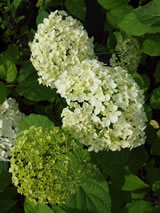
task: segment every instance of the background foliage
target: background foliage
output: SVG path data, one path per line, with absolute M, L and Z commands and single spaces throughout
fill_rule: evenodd
M 142 54 L 142 59 L 137 71 L 132 74 L 139 85 L 145 92 L 146 103 L 145 108 L 148 118 L 148 122 L 146 132 L 147 137 L 145 145 L 131 150 L 125 149 L 119 152 L 104 151 L 97 153 L 91 153 L 94 161 L 101 170 L 101 174 L 95 179 L 89 179 L 87 183 L 82 186 L 76 194 L 69 198 L 65 205 L 61 206 L 49 205 L 39 205 L 35 206 L 27 199 L 17 193 L 15 188 L 11 183 L 11 175 L 8 171 L 9 164 L 5 162 L 0 162 L 0 213 L 81 213 L 136 213 L 160 213 L 160 125 L 159 127 L 160 109 L 160 0 L 154 0 L 84 0 L 0 0 L 0 38 L 1 42 L 0 49 L 0 105 L 9 96 L 13 97 L 19 102 L 20 110 L 28 115 L 20 125 L 20 130 L 24 130 L 33 125 L 46 127 L 54 124 L 57 126 L 61 126 L 61 114 L 62 110 L 66 105 L 65 101 L 54 90 L 38 84 L 36 71 L 29 60 L 30 54 L 28 42 L 32 40 L 38 24 L 52 11 L 58 9 L 67 11 L 67 13 L 80 20 L 85 27 L 89 35 L 94 37 L 95 48 L 96 54 L 101 61 L 108 63 L 111 55 L 114 51 L 116 44 L 115 31 L 119 31 L 136 37 L 140 42 Z

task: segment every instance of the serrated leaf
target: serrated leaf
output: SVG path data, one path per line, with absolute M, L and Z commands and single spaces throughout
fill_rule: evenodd
M 0 161 L 0 192 L 3 192 L 6 187 L 10 184 L 11 180 L 11 175 L 8 171 L 8 162 Z
M 85 20 L 86 12 L 86 8 L 85 1 L 83 0 L 65 0 L 65 5 L 68 11 L 70 11 L 72 15 L 73 15 L 78 18 L 82 20 Z
M 41 8 L 40 7 L 37 18 L 36 19 L 36 23 L 37 25 L 43 22 L 43 19 L 48 17 L 49 13 L 48 15 L 48 12 L 47 12 Z
M 119 7 L 123 5 L 127 5 L 130 0 L 117 0 L 119 1 L 115 0 L 98 0 L 99 4 L 104 8 L 108 10 Z
M 15 205 L 16 205 L 16 201 L 6 200 L 0 200 L 0 213 L 5 213 L 11 208 Z
M 134 201 L 132 202 L 127 204 L 128 213 L 136 213 L 134 212 L 141 213 L 152 213 L 152 208 L 153 210 L 152 203 L 144 200 L 136 200 L 138 201 Z
M 50 207 L 46 205 L 40 204 L 36 205 L 32 203 L 32 202 L 27 199 L 25 199 L 24 206 L 25 213 L 54 213 Z
M 0 104 L 2 104 L 5 100 L 7 96 L 7 89 L 4 83 L 0 81 Z
M 152 108 L 155 109 L 160 109 L 160 86 L 159 88 L 155 88 L 152 93 L 151 95 L 150 102 Z
M 67 207 L 75 209 L 81 210 L 81 212 L 86 211 L 86 210 L 90 212 L 96 213 L 100 212 L 101 213 L 110 213 L 111 211 L 111 203 L 110 199 L 108 186 L 107 183 L 104 178 L 100 175 L 99 174 L 96 178 L 88 179 L 88 181 L 80 187 L 78 192 L 74 195 L 73 195 L 67 200 L 66 205 Z
M 127 174 L 129 175 L 125 175 L 125 178 L 124 183 L 121 189 L 122 190 L 127 191 L 131 191 L 145 188 L 149 188 L 149 185 L 144 183 L 140 178 L 133 174 Z
M 160 36 L 158 33 L 157 35 L 153 35 L 146 39 L 144 41 L 142 45 L 142 52 L 143 52 L 148 55 L 151 56 L 160 56 Z
M 39 84 L 36 73 L 31 73 L 25 80 L 20 83 L 16 89 L 16 92 L 21 96 L 23 96 L 28 99 L 34 101 L 44 101 L 46 100 L 52 102 L 54 101 L 56 94 L 56 90 Z
M 25 116 L 20 123 L 19 127 L 19 131 L 22 131 L 28 129 L 32 126 L 46 128 L 52 128 L 54 126 L 53 122 L 49 120 L 46 116 L 34 114 L 30 114 L 29 116 Z

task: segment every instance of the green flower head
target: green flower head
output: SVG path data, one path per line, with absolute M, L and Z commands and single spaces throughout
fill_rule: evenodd
M 96 168 L 91 162 L 90 157 L 86 150 L 82 149 L 69 134 L 69 133 L 62 129 L 58 127 L 54 127 L 51 129 L 43 129 L 40 127 L 31 127 L 27 130 L 23 131 L 18 135 L 16 140 L 16 144 L 11 151 L 12 155 L 10 172 L 12 173 L 12 180 L 14 184 L 18 189 L 18 192 L 26 196 L 35 203 L 49 203 L 60 204 L 64 203 L 69 196 L 77 191 L 79 186 L 90 176 L 94 176 L 96 172 Z

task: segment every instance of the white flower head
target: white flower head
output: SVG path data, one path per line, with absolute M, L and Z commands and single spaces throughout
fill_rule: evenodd
M 13 145 L 14 145 L 17 132 L 18 132 L 18 127 L 19 123 L 24 116 L 24 114 L 19 111 L 18 106 L 15 99 L 11 98 L 8 98 L 4 103 L 0 105 L 0 161 L 8 161 L 11 154 L 10 155 L 10 150 Z
M 126 70 L 120 67 L 113 68 L 105 66 L 104 64 L 95 60 L 86 60 L 77 67 L 78 71 L 77 76 L 73 77 L 72 74 L 65 81 L 73 82 L 64 87 L 63 94 L 67 101 L 69 106 L 63 110 L 62 114 L 63 120 L 63 126 L 69 130 L 74 137 L 87 146 L 89 151 L 112 150 L 112 151 L 119 150 L 127 147 L 131 149 L 144 143 L 145 139 L 144 128 L 145 130 L 146 115 L 143 108 L 144 100 L 143 92 L 142 92 L 137 84 Z M 90 75 L 84 70 L 85 65 L 89 67 Z M 87 82 L 94 83 L 95 90 L 90 88 L 90 84 Z M 83 99 L 80 98 L 82 92 Z M 79 74 L 79 83 L 78 80 L 78 72 Z M 98 70 L 94 68 L 98 66 Z M 65 82 L 62 83 L 65 85 Z
M 69 71 L 70 67 L 79 63 L 86 58 L 90 59 L 95 57 L 94 52 L 93 39 L 88 37 L 88 35 L 86 31 L 78 20 L 74 19 L 70 16 L 67 15 L 65 11 L 56 11 L 51 13 L 48 18 L 43 19 L 43 23 L 38 25 L 38 29 L 33 41 L 29 44 L 31 52 L 31 61 L 37 71 L 39 78 L 39 82 L 43 84 L 52 88 L 55 88 L 54 82 L 59 78 L 59 75 L 65 71 Z

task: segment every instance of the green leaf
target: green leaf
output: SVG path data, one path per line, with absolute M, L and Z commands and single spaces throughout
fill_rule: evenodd
M 133 174 L 128 174 L 124 176 L 126 177 L 125 178 L 124 183 L 121 189 L 122 190 L 127 191 L 131 191 L 145 188 L 149 188 L 149 185 L 144 183 L 140 178 Z
M 54 125 L 52 121 L 51 121 L 45 116 L 34 114 L 30 114 L 29 116 L 25 116 L 20 123 L 19 128 L 20 132 L 21 131 L 28 129 L 32 126 L 46 128 L 52 128 Z
M 153 109 L 160 109 L 160 86 L 159 88 L 155 88 L 152 93 L 151 96 L 150 100 L 151 106 Z
M 18 47 L 14 44 L 10 44 L 8 47 L 7 51 L 6 52 L 13 60 L 15 64 L 18 60 L 19 58 L 19 51 Z
M 127 5 L 130 0 L 117 0 L 119 1 L 115 0 L 98 0 L 99 4 L 104 8 L 108 10 L 118 7 L 119 7 L 123 5 Z
M 78 18 L 82 20 L 85 20 L 86 12 L 86 8 L 85 1 L 83 0 L 65 0 L 65 5 L 68 11 L 70 11 L 72 15 L 73 15 Z
M 137 213 L 135 212 L 140 213 L 152 213 L 152 207 L 153 209 L 152 204 L 152 203 L 147 201 L 141 200 L 136 200 L 138 201 L 134 201 L 132 202 L 127 204 L 128 213 Z
M 34 72 L 35 72 L 35 70 L 33 66 L 30 62 L 27 61 L 25 62 L 24 63 L 19 71 L 19 75 L 18 82 L 21 83 L 28 77 L 29 77 L 30 74 Z
M 152 24 L 158 22 L 156 21 L 160 21 L 160 1 L 158 0 L 152 0 L 152 1 L 145 5 L 136 9 L 135 12 L 135 13 L 140 21 L 145 24 L 147 23 L 151 23 Z
M 7 96 L 7 89 L 4 83 L 0 81 L 0 104 L 2 104 L 5 100 Z
M 0 76 L 1 78 L 6 80 L 8 82 L 12 82 L 16 79 L 17 69 L 12 59 L 7 53 L 8 52 L 2 52 L 4 53 L 0 54 Z
M 36 23 L 37 25 L 43 22 L 43 19 L 48 17 L 49 13 L 48 15 L 48 12 L 47 12 L 41 8 L 40 7 L 37 18 L 36 19 Z
M 12 8 L 17 9 L 21 3 L 23 1 L 21 0 L 14 0 L 11 5 Z
M 118 23 L 122 21 L 124 17 L 128 14 L 133 10 L 132 6 L 124 5 L 125 6 L 121 5 L 120 7 L 113 9 L 107 12 L 107 18 L 109 22 L 113 27 L 117 27 Z
M 0 213 L 4 213 L 8 212 L 8 210 L 14 206 L 14 204 L 15 206 L 17 201 L 5 200 L 0 200 Z
M 25 199 L 24 206 L 25 213 L 54 213 L 49 206 L 40 204 L 36 205 L 32 203 L 29 199 Z
M 141 36 L 148 32 L 150 32 L 151 28 L 150 24 L 144 24 L 139 21 L 135 13 L 133 12 L 131 12 L 123 18 L 118 24 L 118 26 L 120 29 L 128 34 L 136 36 Z M 160 26 L 158 29 L 156 27 L 158 33 L 159 30 L 160 32 Z
M 160 34 L 156 34 L 158 35 L 153 35 L 148 38 L 145 40 L 144 41 L 142 45 L 142 52 L 143 52 L 148 55 L 151 56 L 160 56 Z
M 0 161 L 0 192 L 3 192 L 6 187 L 10 184 L 11 180 L 11 175 L 8 171 L 8 163 L 3 161 Z
M 28 99 L 34 101 L 44 101 L 46 100 L 52 102 L 55 100 L 56 92 L 56 90 L 39 84 L 36 73 L 31 73 L 25 80 L 20 83 L 16 89 L 16 92 L 21 96 L 23 96 Z M 25 78 L 24 75 L 21 78 L 21 80 Z M 29 72 L 32 72 L 31 69 Z M 25 73 L 26 75 L 26 71 L 25 69 Z M 27 71 L 28 72 L 28 68 Z
M 110 199 L 108 186 L 107 183 L 104 178 L 100 175 L 96 176 L 98 177 L 92 179 L 88 179 L 88 181 L 80 187 L 79 191 L 74 195 L 73 195 L 67 200 L 66 205 L 67 207 L 80 210 L 83 212 L 86 210 L 90 212 L 110 213 L 111 211 L 111 203 Z
M 124 169 L 126 166 L 128 162 L 129 151 L 128 149 L 124 149 L 120 151 L 114 151 L 116 152 L 110 151 L 102 151 L 98 153 L 92 153 L 93 156 L 99 165 L 105 176 L 108 175 L 114 178 L 118 181 L 122 181 L 120 180 L 123 179 L 124 173 Z

